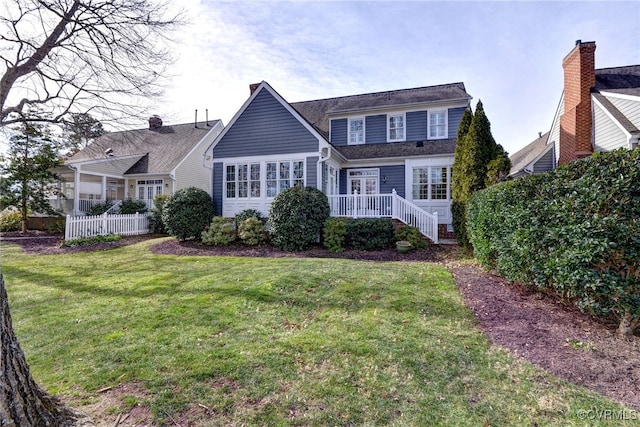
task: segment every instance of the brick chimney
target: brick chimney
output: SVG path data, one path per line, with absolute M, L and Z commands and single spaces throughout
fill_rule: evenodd
M 563 164 L 593 154 L 592 137 L 593 120 L 592 113 L 591 89 L 595 87 L 595 53 L 596 47 L 595 42 L 583 42 L 577 39 L 575 48 L 564 58 L 562 65 L 564 69 L 564 111 L 560 118 L 560 134 L 558 160 L 558 165 Z
M 163 123 L 161 118 L 157 115 L 153 115 L 148 119 L 149 125 L 149 129 L 152 130 L 156 130 L 162 127 Z
M 249 85 L 250 91 L 250 95 L 252 95 L 260 85 L 262 83 L 254 83 Z

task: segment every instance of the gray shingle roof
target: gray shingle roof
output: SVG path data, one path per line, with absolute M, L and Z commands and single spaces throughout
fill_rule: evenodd
M 510 172 L 510 176 L 517 176 L 519 172 L 523 171 L 525 167 L 543 152 L 547 146 L 547 143 L 549 132 L 547 132 L 524 147 L 509 157 L 510 158 L 512 165 Z
M 422 146 L 418 146 L 416 142 L 383 143 L 377 144 L 369 144 L 342 146 L 333 147 L 334 149 L 344 156 L 348 160 L 376 159 L 387 158 L 403 158 L 417 156 L 450 155 L 454 154 L 456 139 L 442 140 L 424 141 Z
M 327 139 L 329 135 L 329 116 L 335 114 L 393 107 L 399 107 L 436 102 L 460 100 L 470 100 L 471 96 L 466 92 L 463 82 L 448 84 L 406 89 L 347 96 L 308 101 L 289 103 L 297 111 Z
M 104 151 L 111 148 L 112 158 L 135 155 L 144 156 L 128 170 L 126 174 L 142 173 L 151 174 L 163 174 L 168 173 L 174 169 L 206 134 L 220 121 L 210 119 L 208 127 L 205 122 L 199 122 L 195 128 L 194 123 L 174 125 L 165 125 L 153 131 L 147 128 L 109 133 L 98 138 L 87 147 L 70 158 L 66 163 L 71 164 L 95 160 L 104 160 L 108 158 Z
M 599 69 L 595 70 L 596 76 L 596 83 L 595 90 L 600 91 L 611 92 L 635 96 L 640 96 L 640 65 L 634 65 L 630 66 L 618 67 Z

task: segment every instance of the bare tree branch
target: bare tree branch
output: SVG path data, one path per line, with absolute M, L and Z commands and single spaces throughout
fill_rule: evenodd
M 151 101 L 162 94 L 163 82 L 173 58 L 166 46 L 170 35 L 182 22 L 180 14 L 168 15 L 168 3 L 162 0 L 5 0 L 5 11 L 0 12 L 0 62 L 4 67 L 0 81 L 0 125 L 20 122 L 18 115 L 30 107 L 37 106 L 49 115 L 47 121 L 58 121 L 68 112 L 82 113 L 90 110 L 103 121 L 139 117 Z

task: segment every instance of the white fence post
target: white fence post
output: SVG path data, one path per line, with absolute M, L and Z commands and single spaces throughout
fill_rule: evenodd
M 392 203 L 391 210 L 391 215 L 393 219 L 398 219 L 397 206 L 397 193 L 394 187 L 392 190 L 391 205 Z
M 437 212 L 433 212 L 433 219 L 434 223 L 433 230 L 433 239 L 432 237 L 433 242 L 437 244 L 439 239 L 438 232 L 439 225 L 438 222 L 438 214 Z

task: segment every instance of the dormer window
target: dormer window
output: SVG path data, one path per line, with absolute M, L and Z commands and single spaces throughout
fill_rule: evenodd
M 388 114 L 388 141 L 392 142 L 401 141 L 405 141 L 405 113 L 399 114 Z
M 351 145 L 364 144 L 365 140 L 364 118 L 353 118 L 348 120 L 348 144 Z
M 428 125 L 429 132 L 428 137 L 430 139 L 439 139 L 447 137 L 446 127 L 446 111 L 433 111 L 429 112 L 428 119 L 429 122 Z

